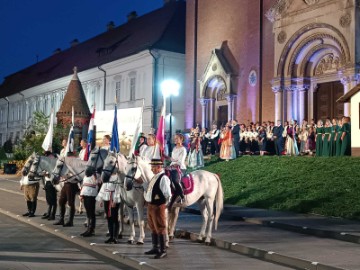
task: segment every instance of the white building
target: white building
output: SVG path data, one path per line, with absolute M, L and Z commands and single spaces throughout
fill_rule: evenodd
M 163 100 L 159 84 L 166 79 L 175 79 L 184 87 L 185 71 L 185 5 L 183 1 L 170 1 L 161 8 L 138 18 L 133 12 L 128 18 L 128 22 L 118 27 L 109 24 L 106 32 L 81 43 L 73 42 L 71 47 L 63 51 L 56 50 L 52 56 L 5 78 L 4 83 L 0 87 L 0 146 L 4 143 L 7 138 L 14 140 L 21 137 L 31 118 L 34 111 L 41 111 L 48 115 L 53 107 L 56 113 L 60 106 L 73 73 L 73 67 L 78 66 L 78 75 L 81 81 L 85 93 L 89 108 L 96 104 L 96 110 L 108 110 L 113 109 L 116 94 L 118 98 L 118 109 L 140 107 L 144 104 L 143 123 L 143 132 L 149 132 L 151 127 L 156 127 Z M 179 97 L 172 97 L 172 130 L 184 129 L 184 101 L 181 88 Z

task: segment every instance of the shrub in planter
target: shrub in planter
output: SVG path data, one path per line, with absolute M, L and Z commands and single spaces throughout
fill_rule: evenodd
M 5 142 L 3 147 L 5 151 L 5 153 L 13 153 L 13 144 L 11 140 L 10 139 Z

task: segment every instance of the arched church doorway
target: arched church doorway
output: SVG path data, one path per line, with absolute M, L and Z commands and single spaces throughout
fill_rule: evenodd
M 318 88 L 314 94 L 314 113 L 315 119 L 338 118 L 344 116 L 344 104 L 335 102 L 344 94 L 344 88 L 343 84 L 339 81 L 330 82 L 318 84 Z

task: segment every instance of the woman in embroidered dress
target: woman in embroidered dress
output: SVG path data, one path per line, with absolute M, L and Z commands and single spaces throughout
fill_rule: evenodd
M 342 130 L 342 120 L 340 117 L 338 120 L 338 125 L 335 141 L 335 155 L 337 156 L 341 156 L 341 144 L 342 140 L 341 142 Z
M 303 154 L 307 152 L 308 150 L 307 146 L 308 136 L 309 136 L 308 132 L 306 128 L 306 125 L 302 125 L 301 131 L 299 135 L 300 143 L 300 153 Z
M 326 119 L 325 126 L 323 130 L 324 130 L 323 141 L 322 152 L 322 156 L 330 157 L 330 147 L 331 131 L 331 127 L 332 127 L 330 119 Z
M 294 122 L 295 121 L 291 120 L 290 124 L 287 129 L 287 133 L 286 148 L 286 155 L 288 155 L 293 156 L 293 155 L 297 156 L 299 153 L 296 141 L 295 140 L 296 126 L 295 128 Z
M 204 161 L 202 149 L 201 144 L 201 139 L 199 135 L 199 133 L 195 133 L 195 135 L 191 142 L 190 143 L 190 151 L 188 157 L 188 167 L 197 169 L 198 168 L 204 167 Z
M 223 132 L 221 135 L 222 142 L 220 152 L 220 158 L 225 160 L 228 161 L 231 159 L 235 159 L 236 157 L 235 149 L 233 145 L 232 134 L 230 125 L 226 125 Z
M 119 217 L 118 217 L 120 201 L 121 201 L 120 194 L 120 186 L 112 183 L 117 180 L 117 175 L 113 174 L 111 177 L 109 182 L 103 183 L 101 189 L 96 197 L 96 201 L 99 201 L 101 206 L 103 203 L 108 225 L 108 229 L 110 237 L 104 242 L 109 244 L 113 243 L 116 244 L 117 242 L 116 238 L 118 237 L 119 229 Z
M 322 156 L 323 138 L 324 129 L 323 126 L 323 122 L 322 120 L 318 120 L 316 130 L 316 135 L 315 139 L 316 143 L 316 155 L 317 157 Z
M 315 138 L 315 128 L 312 126 L 310 126 L 308 132 L 307 144 L 306 148 L 306 152 L 310 153 L 308 154 L 313 154 L 313 151 L 314 153 L 316 147 Z
M 341 138 L 342 143 L 341 144 L 341 150 L 340 155 L 343 156 L 351 156 L 351 134 L 350 117 L 343 117 L 342 133 Z

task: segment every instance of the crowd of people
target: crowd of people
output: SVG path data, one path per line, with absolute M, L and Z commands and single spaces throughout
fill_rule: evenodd
M 190 135 L 191 141 L 189 151 L 189 164 L 203 164 L 203 161 L 195 162 L 201 157 L 208 155 L 214 155 L 218 154 L 220 158 L 227 161 L 243 155 L 283 155 L 294 156 L 301 155 L 328 156 L 340 156 L 351 155 L 351 138 L 350 117 L 344 117 L 337 119 L 326 119 L 324 123 L 321 119 L 316 123 L 313 119 L 309 122 L 304 119 L 300 125 L 296 120 L 282 122 L 277 120 L 276 126 L 273 121 L 250 123 L 247 125 L 239 123 L 235 120 L 230 121 L 219 129 L 216 124 L 212 125 L 211 131 L 204 128 L 200 129 L 199 125 L 195 128 L 191 128 Z M 197 151 L 197 157 L 191 155 L 193 147 L 193 140 Z

